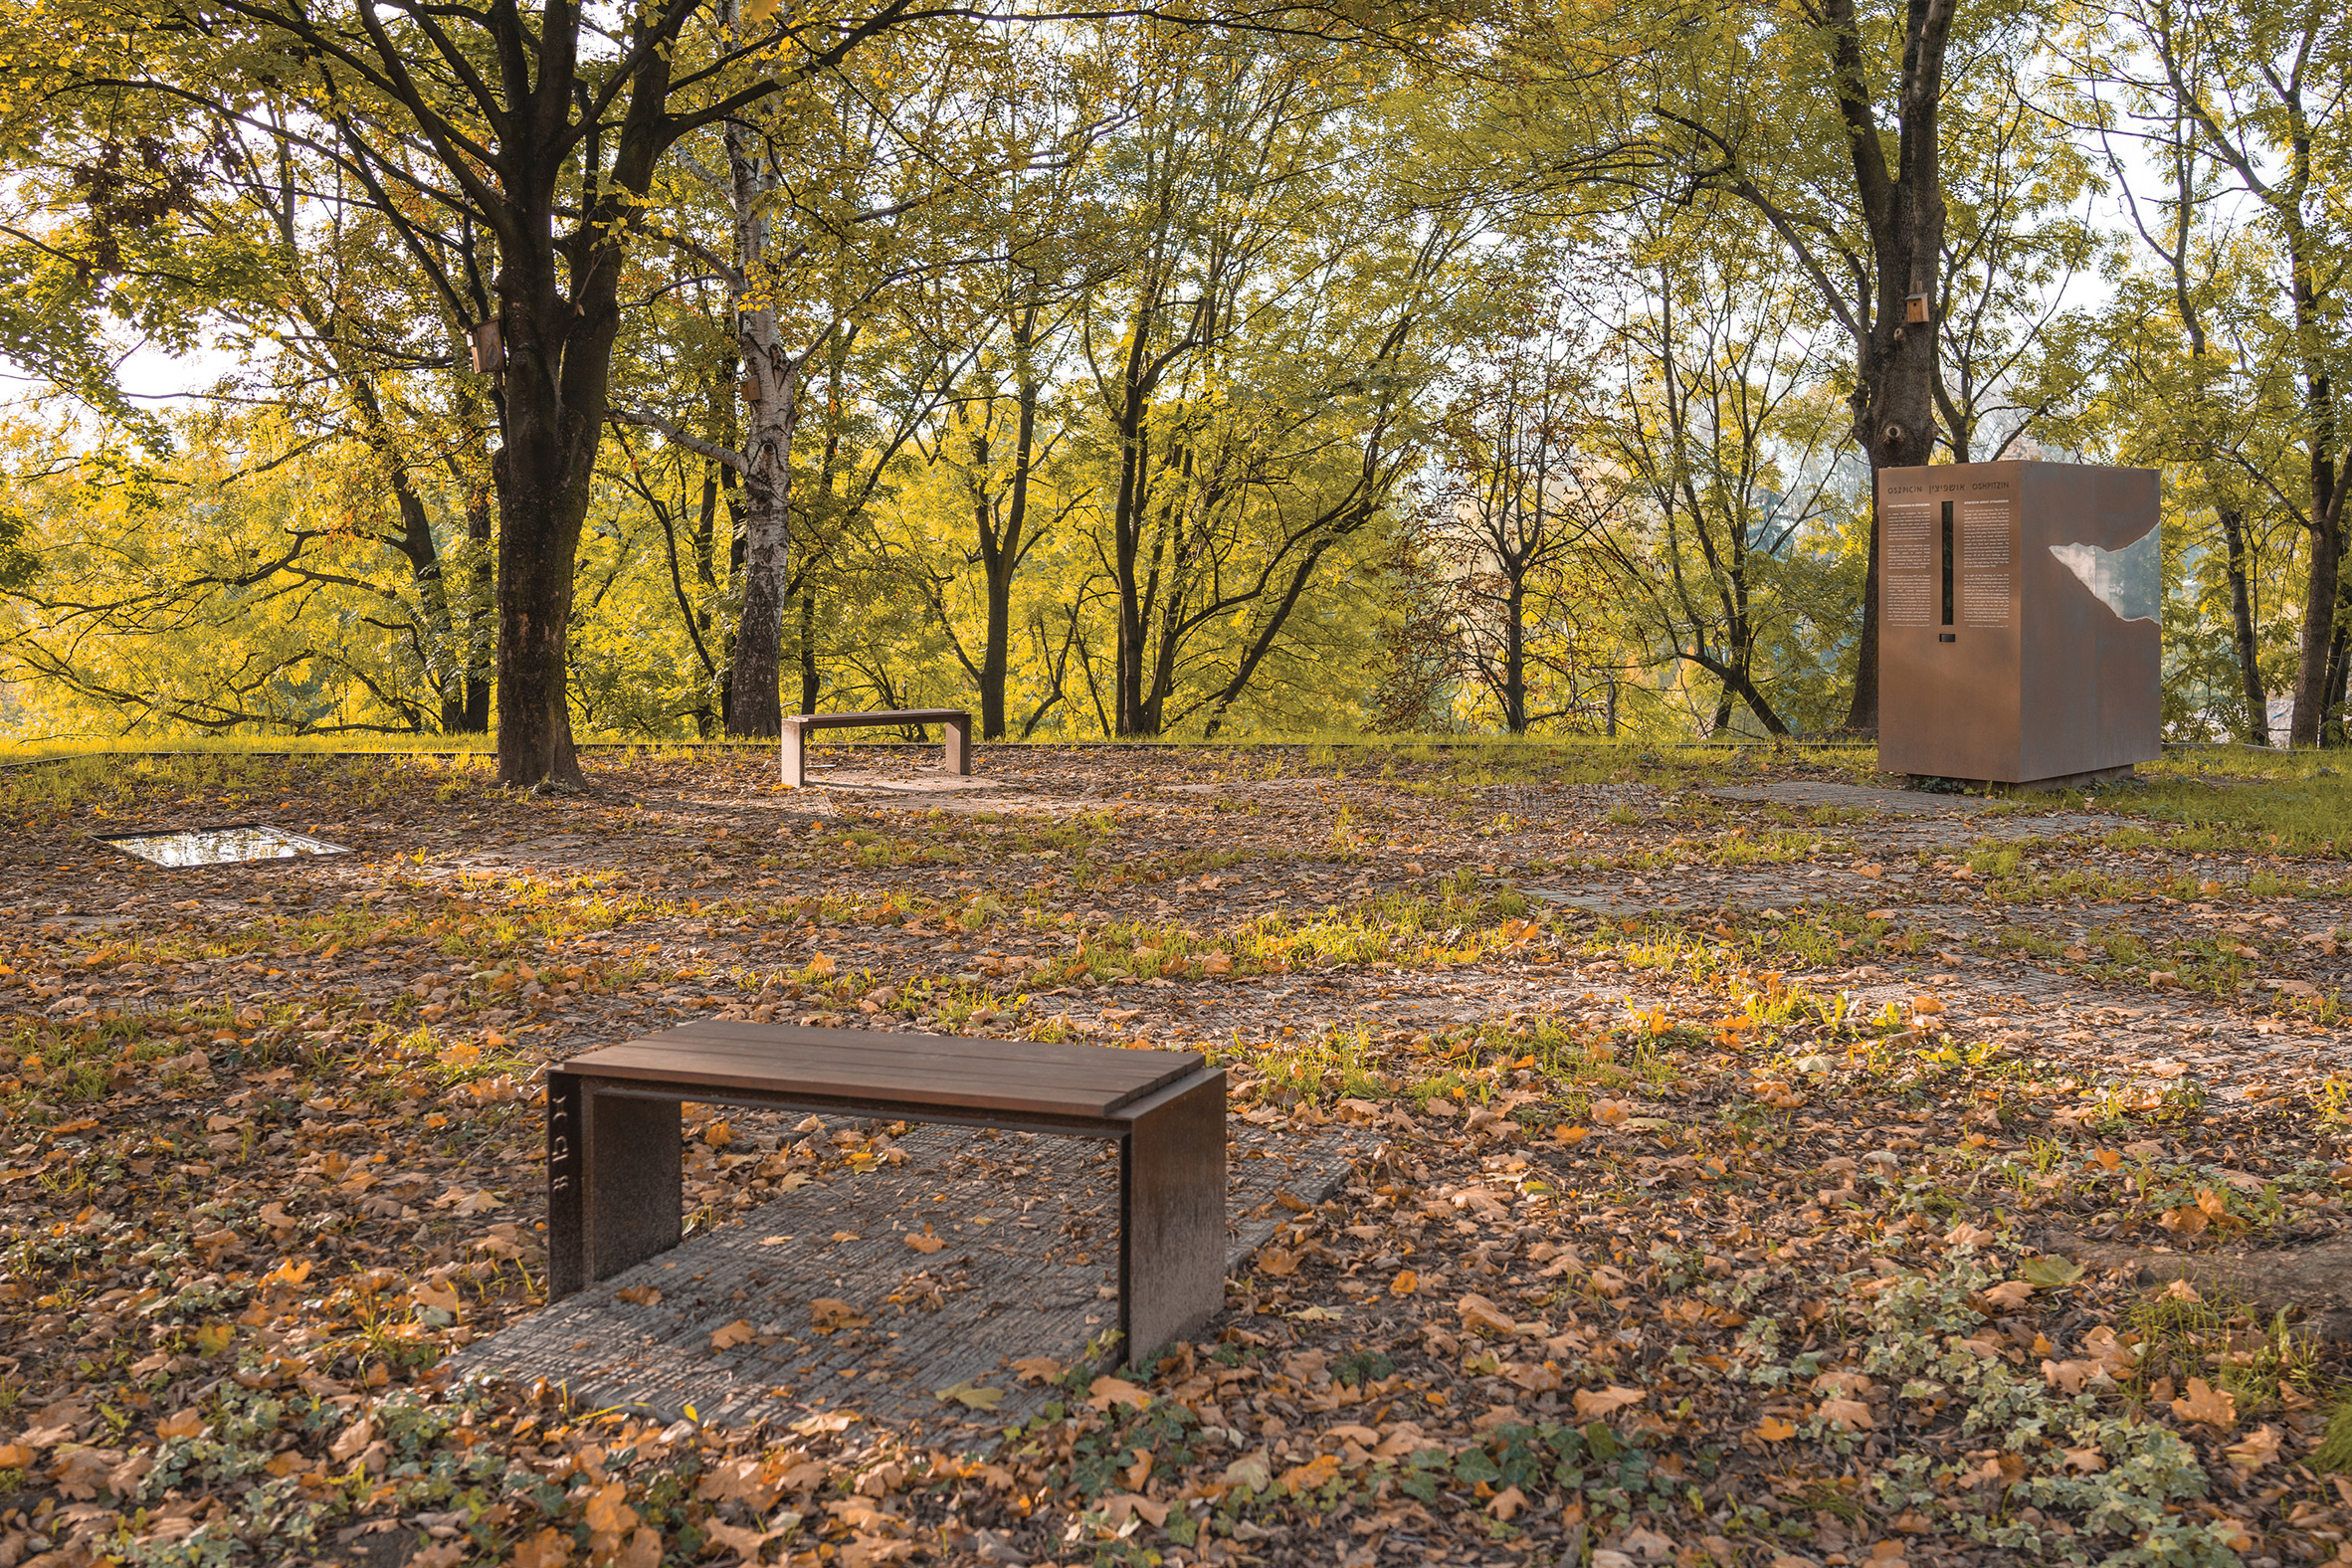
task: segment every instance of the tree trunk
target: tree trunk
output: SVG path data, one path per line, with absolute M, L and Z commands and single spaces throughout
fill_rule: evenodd
M 562 433 L 565 411 L 550 385 L 523 393 L 509 392 L 504 436 L 510 481 L 499 497 L 497 685 L 499 697 L 496 748 L 500 784 L 527 785 L 548 782 L 584 787 L 569 722 L 567 637 L 573 598 L 573 566 L 585 508 L 570 503 Z
M 507 361 L 502 413 L 497 583 L 498 779 L 502 785 L 584 787 L 568 712 L 568 638 L 577 547 L 591 499 L 619 319 L 616 282 L 620 262 L 601 239 L 590 241 L 602 263 L 578 257 L 570 271 L 579 284 L 570 299 L 558 288 L 553 244 L 555 181 L 544 184 L 546 206 L 517 216 L 515 231 L 502 241 L 496 291 Z
M 746 442 L 749 468 L 743 479 L 739 528 L 744 542 L 743 598 L 730 661 L 726 729 L 729 736 L 771 738 L 781 735 L 780 671 L 790 507 L 790 452 L 797 411 L 798 378 L 788 365 L 780 374 L 767 354 L 761 352 L 756 374 L 767 391 L 749 407 Z
M 1503 697 L 1506 724 L 1511 735 L 1524 734 L 1527 728 L 1524 660 L 1524 584 L 1514 576 L 1506 592 L 1504 625 Z
M 498 782 L 507 786 L 557 785 L 584 789 L 568 711 L 568 635 L 578 543 L 592 498 L 620 317 L 618 294 L 630 195 L 643 196 L 670 135 L 661 121 L 670 74 L 665 57 L 638 70 L 603 193 L 559 247 L 555 239 L 559 203 L 569 204 L 558 175 L 576 149 L 563 121 L 569 110 L 569 87 L 557 81 L 537 84 L 530 114 L 514 113 L 510 138 L 501 145 L 505 202 L 494 291 L 505 355 L 497 579 Z M 568 296 L 558 280 L 559 262 L 570 287 Z
M 1934 316 L 1941 297 L 1938 275 L 1945 216 L 1941 186 L 1938 126 L 1944 58 L 1955 0 L 1913 0 L 1908 8 L 1902 68 L 1896 91 L 1896 167 L 1887 169 L 1882 126 L 1868 91 L 1862 31 L 1853 0 L 1826 0 L 1823 30 L 1862 219 L 1870 236 L 1873 263 L 1872 295 L 1854 324 L 1859 331 L 1854 433 L 1875 474 L 1882 469 L 1925 465 L 1934 453 L 1938 334 Z M 1850 730 L 1874 733 L 1877 726 L 1878 561 L 1874 505 L 1859 637 L 1856 687 L 1846 724 Z M 1925 298 L 1927 321 L 1907 322 L 1906 300 L 1915 295 Z
M 2341 745 L 2347 741 L 2342 709 L 2346 701 L 2348 680 L 2352 680 L 2352 617 L 2346 616 L 2346 606 L 2339 602 L 2337 628 L 2330 656 L 2325 714 L 2326 721 L 2322 731 L 2322 744 Z
M 1026 523 L 1035 451 L 1037 415 L 1042 389 L 1028 360 L 1036 312 L 1033 305 L 1015 325 L 1013 340 L 1020 368 L 1017 388 L 1018 409 L 1013 472 L 1001 533 L 983 515 L 978 530 L 987 595 L 985 644 L 980 677 L 983 739 L 1000 740 L 1005 734 L 1005 690 L 1009 670 L 1011 591 L 1014 575 L 1026 550 Z
M 986 575 L 987 621 L 980 684 L 983 739 L 1001 740 L 1005 732 L 1005 690 L 1009 662 L 1009 637 L 1011 574 L 992 563 Z M 1007 558 L 999 551 L 999 560 Z
M 801 690 L 798 713 L 815 713 L 820 689 L 820 684 L 816 648 L 816 628 L 815 597 L 812 589 L 801 593 L 799 604 L 799 663 Z
M 742 601 L 729 664 L 726 732 L 733 737 L 773 738 L 781 734 L 780 668 L 787 575 L 792 444 L 799 411 L 800 360 L 783 349 L 774 304 L 747 305 L 739 289 L 733 303 L 738 351 L 746 380 L 743 484 L 737 535 L 744 552 Z M 763 277 L 767 231 L 766 207 L 774 186 L 766 171 L 766 144 L 741 120 L 730 120 L 725 127 L 739 280 Z
M 2234 507 L 2217 507 L 2217 516 L 2226 541 L 2228 578 L 2231 590 L 2234 643 L 2247 706 L 2247 720 L 2241 732 L 2249 742 L 2266 747 L 2269 743 L 2266 695 L 2258 669 L 2249 552 L 2241 511 Z
M 2306 531 L 2310 550 L 2289 742 L 2293 746 L 2318 746 L 2324 737 L 2324 721 L 2330 705 L 2330 657 L 2335 643 L 2342 540 L 2334 491 L 2336 480 L 2333 464 L 2321 455 L 2312 461 L 2312 507 Z

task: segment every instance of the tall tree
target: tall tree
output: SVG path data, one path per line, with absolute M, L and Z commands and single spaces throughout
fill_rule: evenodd
M 2125 0 L 2102 11 L 2084 43 L 2082 72 L 2093 90 L 2106 89 L 2123 130 L 2145 132 L 2159 147 L 2184 127 L 2199 154 L 2262 215 L 2283 263 L 2279 291 L 2287 304 L 2287 353 L 2300 383 L 2304 485 L 2293 508 L 2305 533 L 2305 575 L 2289 744 L 2312 745 L 2343 739 L 2340 716 L 2352 652 L 2352 616 L 2342 564 L 2348 490 L 2345 395 L 2352 378 L 2341 325 L 2347 270 L 2352 267 L 2352 188 L 2345 153 L 2352 140 L 2352 103 L 2343 87 L 2352 70 L 2352 16 L 2323 0 Z
M 1668 209 L 1640 216 L 1625 226 L 1625 251 L 1646 266 L 1647 276 L 1622 287 L 1610 302 L 1611 354 L 1619 370 L 1618 402 L 1598 441 L 1633 492 L 1633 504 L 1599 533 L 1632 621 L 1673 659 L 1711 679 L 1715 687 L 1711 731 L 1729 723 L 1734 705 L 1744 705 L 1768 734 L 1783 735 L 1791 727 L 1770 687 L 1803 688 L 1802 671 L 1773 668 L 1772 650 L 1798 641 L 1800 623 L 1823 615 L 1811 592 L 1827 580 L 1803 546 L 1830 521 L 1837 474 L 1819 302 L 1770 237 L 1736 221 L 1738 208 L 1722 195 L 1708 195 L 1688 215 Z
M 484 368 L 501 372 L 497 469 L 497 756 L 502 783 L 582 783 L 566 703 L 566 641 L 572 617 L 575 557 L 594 490 L 627 256 L 658 169 L 675 143 L 841 60 L 866 40 L 929 14 L 918 0 L 882 0 L 870 9 L 779 17 L 772 6 L 747 37 L 699 26 L 703 0 L 671 0 L 610 14 L 566 0 L 526 8 L 506 0 L 360 0 L 352 9 L 321 13 L 297 0 L 168 0 L 160 6 L 102 11 L 145 85 L 237 117 L 258 94 L 286 95 L 309 144 L 370 193 L 454 313 L 480 341 Z M 466 223 L 489 235 L 497 263 L 486 295 L 438 268 L 431 230 Z
M 1936 320 L 1947 216 L 1941 156 L 1947 62 L 1960 0 L 1908 0 L 1875 8 L 1861 0 L 1796 0 L 1795 5 L 1736 5 L 1694 29 L 1662 77 L 1657 109 L 1685 185 L 1714 185 L 1749 203 L 1786 245 L 1852 347 L 1851 436 L 1873 471 L 1926 464 L 1936 448 L 1939 336 Z M 1873 732 L 1877 716 L 1877 546 L 1873 524 L 1858 619 L 1855 685 L 1846 725 Z M 1979 32 L 2028 31 L 2031 18 L 2012 12 Z M 1971 42 L 1983 50 L 1997 41 L 1982 35 Z
M 1461 373 L 1462 384 L 1437 426 L 1433 529 L 1457 570 L 1464 655 L 1499 707 L 1505 728 L 1514 735 L 1584 705 L 1575 668 L 1553 669 L 1561 702 L 1549 712 L 1531 705 L 1531 680 L 1547 663 L 1548 636 L 1586 606 L 1561 602 L 1588 539 L 1615 497 L 1589 445 L 1603 393 L 1591 328 L 1539 286 L 1500 311 L 1504 318 Z

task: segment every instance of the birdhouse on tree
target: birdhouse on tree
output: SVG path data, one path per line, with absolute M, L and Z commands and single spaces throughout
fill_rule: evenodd
M 470 332 L 472 368 L 476 374 L 494 374 L 502 371 L 504 360 L 501 335 L 498 320 L 494 317 L 473 327 Z

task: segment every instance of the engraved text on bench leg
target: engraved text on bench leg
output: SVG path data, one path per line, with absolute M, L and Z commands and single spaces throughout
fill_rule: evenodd
M 1155 1097 L 1137 1110 L 1130 1134 L 1122 1141 L 1122 1210 L 1120 1287 L 1124 1359 L 1139 1363 L 1172 1340 L 1195 1332 L 1223 1308 L 1226 1241 L 1226 1081 L 1219 1071 L 1172 1095 Z
M 681 1104 L 675 1100 L 630 1098 L 591 1090 L 584 1095 L 581 1160 L 585 1171 L 586 1240 L 584 1266 L 586 1281 L 603 1279 L 679 1244 L 682 1235 L 683 1153 Z
M 550 1301 L 578 1291 L 586 1283 L 583 1194 L 580 1178 L 581 1085 L 576 1076 L 551 1070 L 547 1075 L 548 1287 Z

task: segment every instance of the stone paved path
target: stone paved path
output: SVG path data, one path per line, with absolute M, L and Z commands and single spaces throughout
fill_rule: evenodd
M 895 1142 L 904 1159 L 860 1174 L 838 1173 L 512 1323 L 461 1353 L 455 1370 L 560 1383 L 593 1407 L 629 1407 L 673 1422 L 691 1407 L 700 1421 L 791 1426 L 850 1407 L 877 1421 L 1000 1429 L 1060 1396 L 1053 1389 L 1016 1382 L 1009 1363 L 1038 1355 L 1074 1366 L 1116 1321 L 1117 1150 L 1105 1141 L 951 1127 L 918 1127 Z M 1372 1132 L 1334 1124 L 1309 1137 L 1287 1131 L 1278 1141 L 1237 1119 L 1229 1152 L 1229 1274 L 1239 1271 L 1289 1212 L 1280 1199 L 1316 1205 L 1348 1181 L 1352 1161 L 1376 1149 Z M 1001 1403 L 982 1410 L 939 1397 L 939 1391 L 973 1383 L 1001 1391 Z M 810 1303 L 845 1302 L 864 1323 L 822 1331 Z M 738 1320 L 748 1325 L 748 1341 L 716 1351 L 711 1335 Z M 906 1236 L 927 1231 L 947 1244 L 927 1255 L 907 1245 Z

